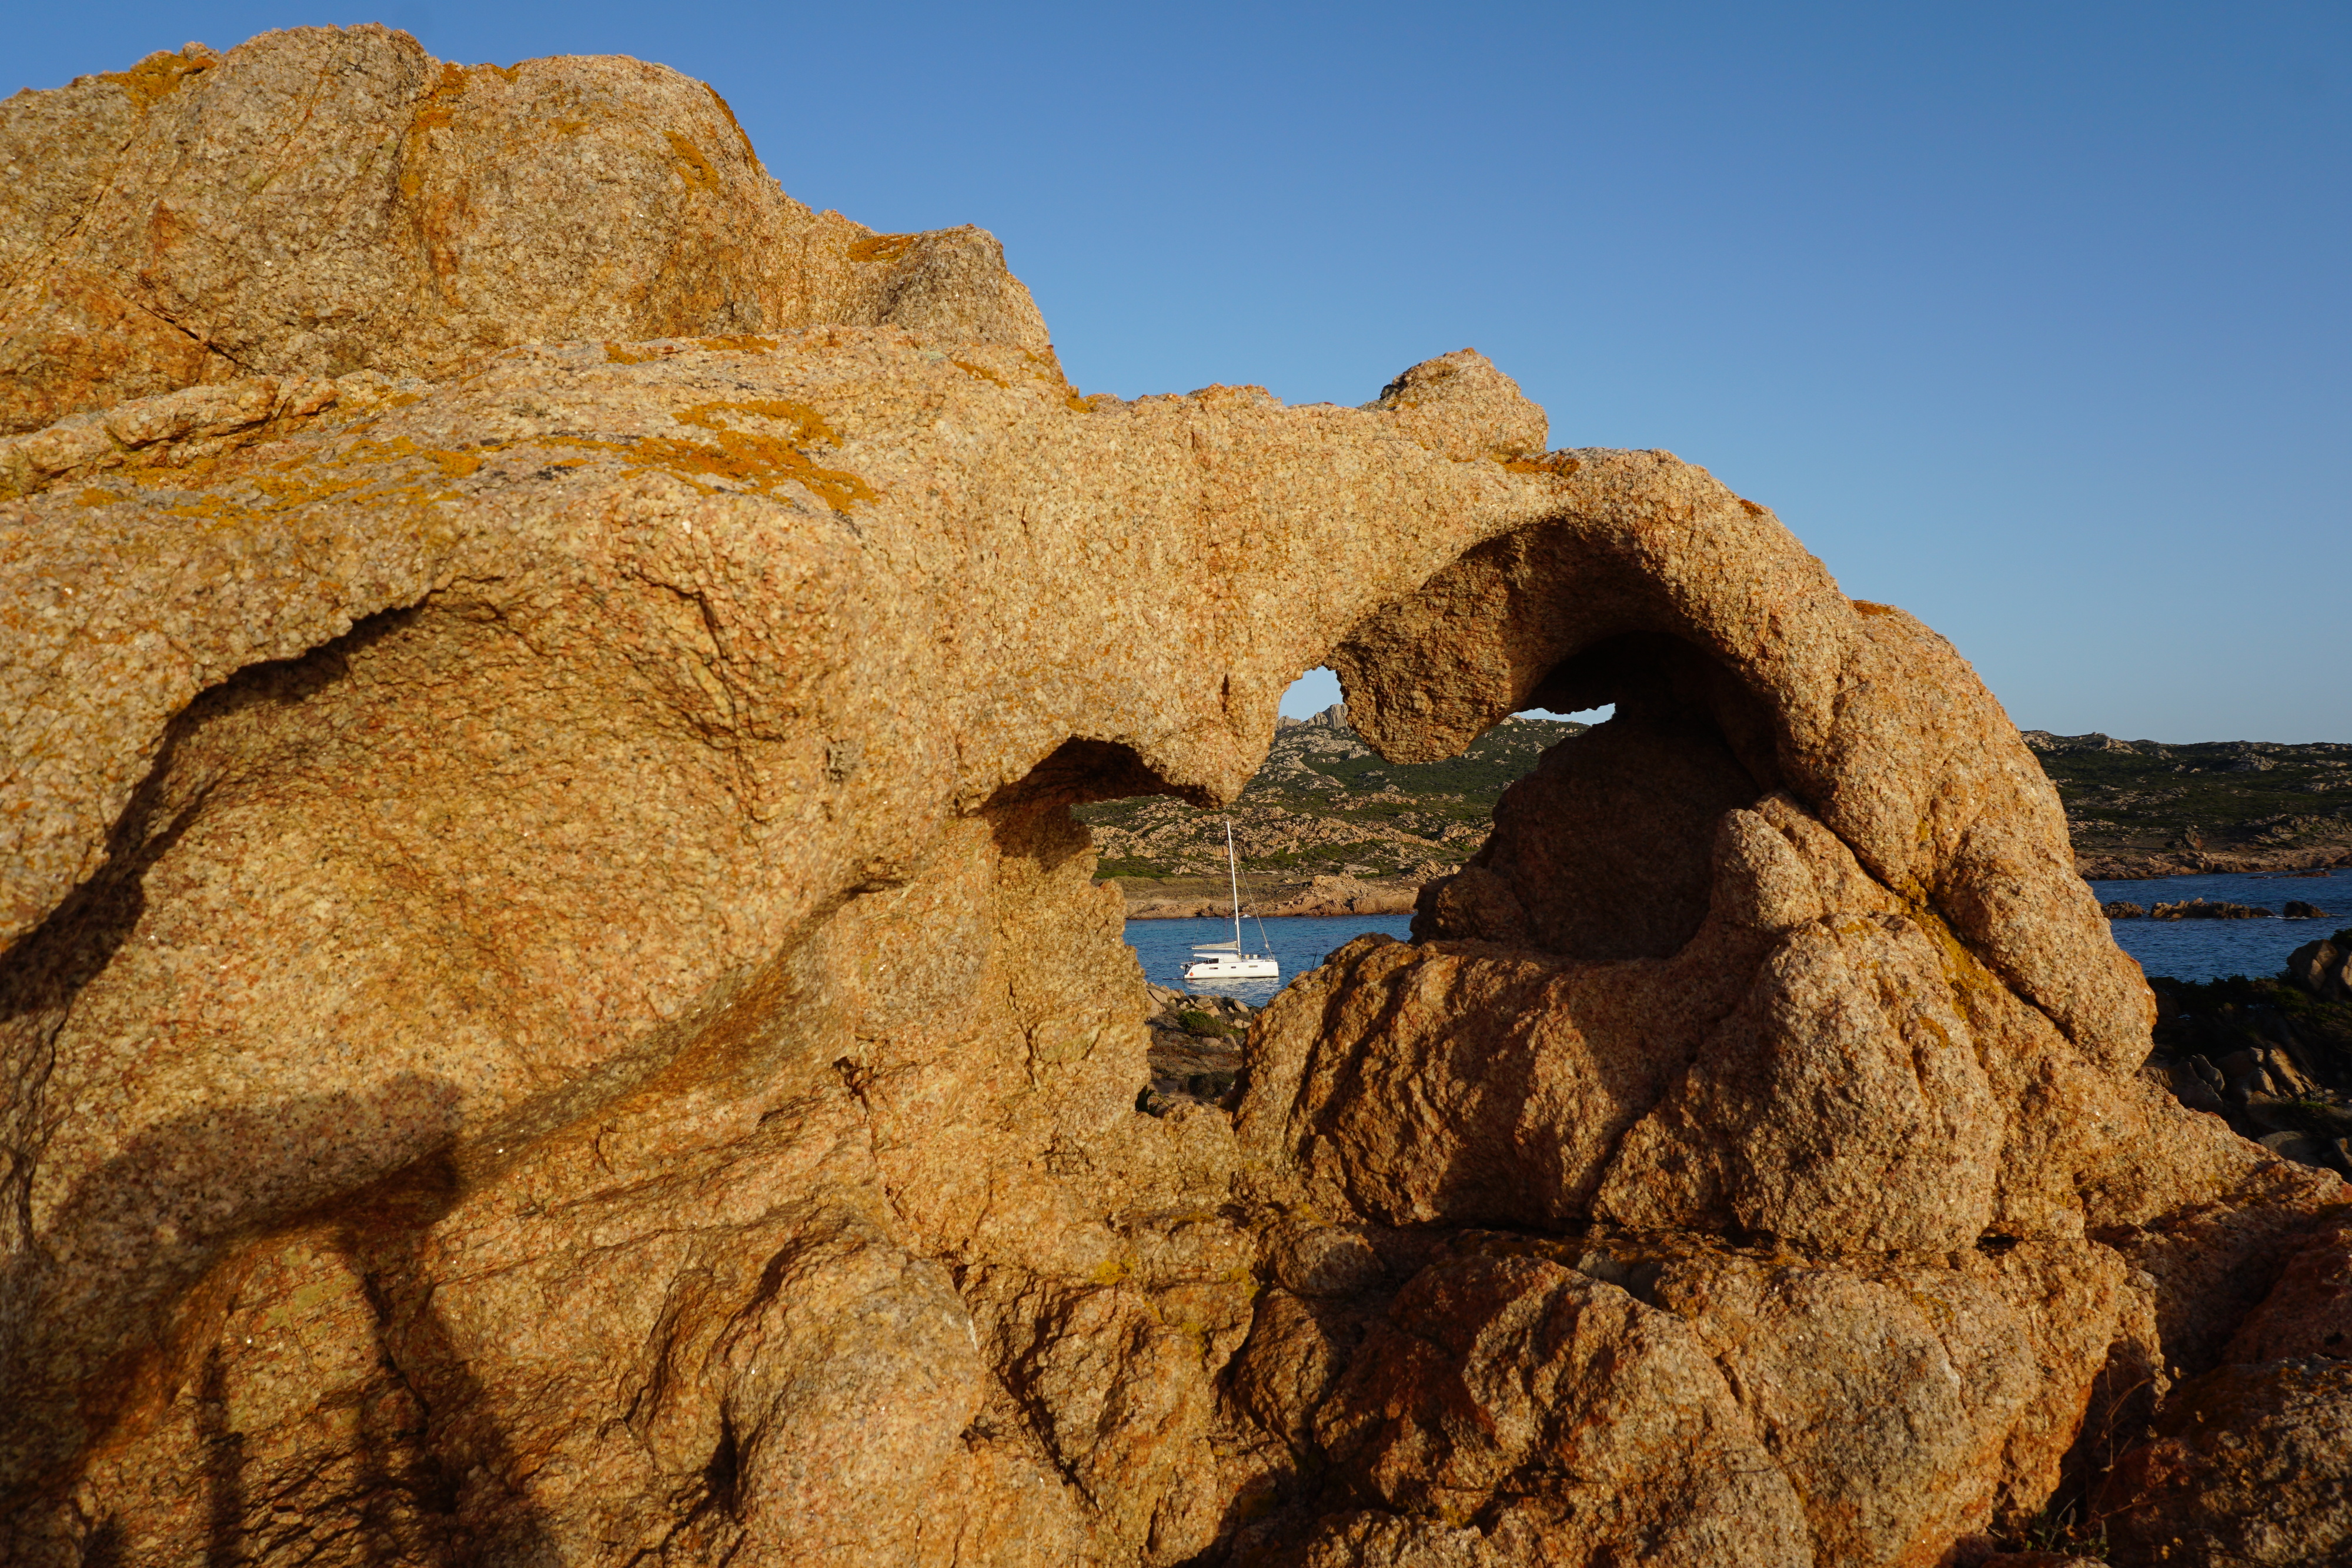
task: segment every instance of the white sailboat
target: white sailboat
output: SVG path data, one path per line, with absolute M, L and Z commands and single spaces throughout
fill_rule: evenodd
M 1192 947 L 1194 957 L 1184 967 L 1183 977 L 1188 980 L 1209 980 L 1279 978 L 1279 964 L 1271 953 L 1247 953 L 1243 950 L 1237 863 L 1231 824 L 1228 819 L 1224 824 L 1228 844 L 1229 875 L 1233 891 L 1234 939 L 1230 942 L 1197 944 Z

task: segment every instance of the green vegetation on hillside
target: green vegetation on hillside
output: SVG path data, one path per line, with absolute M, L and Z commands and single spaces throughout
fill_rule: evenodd
M 1094 831 L 1103 878 L 1164 880 L 1213 875 L 1223 872 L 1223 821 L 1230 815 L 1248 870 L 1294 879 L 1331 873 L 1362 877 L 1431 876 L 1454 870 L 1484 841 L 1496 801 L 1507 785 L 1531 769 L 1546 748 L 1588 727 L 1565 721 L 1511 719 L 1483 735 L 1461 756 L 1435 763 L 1403 765 L 1383 761 L 1344 727 L 1323 722 L 1287 726 L 1277 733 L 1266 761 L 1228 812 L 1202 812 L 1164 796 L 1089 804 L 1075 813 Z
M 2102 735 L 2062 737 L 2029 731 L 2026 736 L 2065 805 L 2074 848 L 2089 875 L 2145 861 L 2178 862 L 2177 870 L 2194 870 L 2199 860 L 2214 862 L 2214 869 L 2257 869 L 2328 860 L 2352 848 L 2352 744 L 2231 742 L 2168 745 L 2148 741 L 2121 742 Z
M 1561 721 L 1507 719 L 1453 759 L 1410 766 L 1383 761 L 1332 715 L 1279 730 L 1264 765 L 1228 812 L 1204 812 L 1162 796 L 1083 806 L 1076 814 L 1095 831 L 1101 878 L 1159 884 L 1159 893 L 1212 895 L 1192 879 L 1223 877 L 1223 820 L 1232 818 L 1247 871 L 1291 883 L 1328 873 L 1370 879 L 1424 879 L 1454 871 L 1485 841 L 1499 794 L 1534 767 L 1544 751 L 1588 727 Z M 2061 795 L 2077 858 L 2086 876 L 2133 876 L 2209 870 L 2283 869 L 2326 862 L 2352 854 L 2352 744 L 2231 742 L 2171 745 L 2027 732 L 2025 738 Z

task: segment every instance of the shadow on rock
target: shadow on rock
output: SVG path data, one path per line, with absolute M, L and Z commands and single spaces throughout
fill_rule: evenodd
M 133 1476 L 142 1484 L 177 1489 L 180 1514 L 200 1524 L 205 1562 L 222 1564 L 273 1556 L 292 1545 L 287 1531 L 360 1539 L 368 1562 L 530 1561 L 543 1533 L 520 1497 L 459 1493 L 509 1474 L 502 1440 L 482 1419 L 481 1390 L 432 1307 L 417 1256 L 426 1233 L 457 1201 L 461 1180 L 449 1149 L 458 1124 L 457 1090 L 436 1079 L 405 1073 L 371 1090 L 308 1097 L 264 1108 L 213 1107 L 150 1129 L 81 1182 L 0 1281 L 0 1374 L 15 1406 L 0 1447 L 0 1505 L 19 1521 L 22 1562 L 130 1562 L 112 1518 L 81 1518 L 68 1500 L 90 1465 L 161 1436 L 175 1460 L 193 1444 L 193 1462 L 178 1476 Z M 321 1196 L 317 1168 L 385 1128 L 433 1151 L 368 1184 Z M 333 1518 L 291 1519 L 271 1510 L 286 1481 L 321 1467 L 346 1470 Z M 299 1394 L 299 1441 L 265 1432 L 273 1383 Z M 284 1376 L 287 1352 L 308 1359 L 308 1378 Z M 247 1350 L 259 1332 L 276 1341 L 269 1352 Z

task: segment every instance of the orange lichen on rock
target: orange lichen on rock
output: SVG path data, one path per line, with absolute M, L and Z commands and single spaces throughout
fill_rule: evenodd
M 846 252 L 850 260 L 862 263 L 896 261 L 913 247 L 921 236 L 911 234 L 872 235 L 851 244 Z
M 211 68 L 219 57 L 201 46 L 192 45 L 180 51 L 153 53 L 126 72 L 100 73 L 98 79 L 121 87 L 137 109 L 147 110 L 176 90 L 187 76 Z
M 721 178 L 709 161 L 690 140 L 673 132 L 667 132 L 667 139 L 680 164 L 682 172 L 690 183 L 706 191 L 716 193 L 721 188 Z
M 992 370 L 965 359 L 951 359 L 950 362 L 959 369 L 1001 387 L 1010 388 L 1010 382 Z

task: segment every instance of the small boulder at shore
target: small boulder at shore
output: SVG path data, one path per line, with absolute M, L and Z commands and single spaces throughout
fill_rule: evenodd
M 2283 913 L 2284 918 L 2298 919 L 2329 918 L 2328 913 L 2306 902 L 2291 900 L 2285 903 Z
M 2288 981 L 2308 994 L 2323 1001 L 2352 1001 L 2352 927 L 2336 933 L 2331 939 L 2306 944 L 2294 950 L 2287 960 L 2285 977 Z
M 2101 904 L 2102 914 L 2109 919 L 2143 918 L 2147 916 L 2147 910 L 2138 904 L 2126 901 L 2111 901 Z

